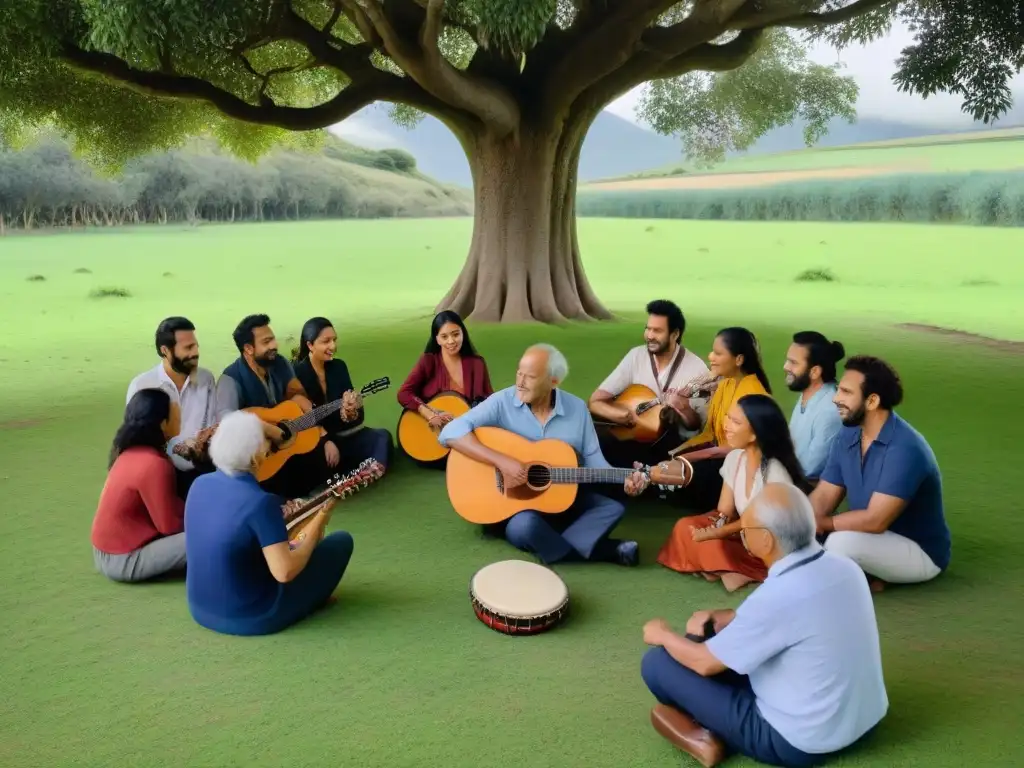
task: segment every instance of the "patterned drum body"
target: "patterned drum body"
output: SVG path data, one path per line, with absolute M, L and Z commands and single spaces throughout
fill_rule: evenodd
M 507 560 L 491 564 L 479 570 L 471 579 L 470 594 L 472 605 L 478 619 L 493 630 L 510 635 L 523 635 L 536 634 L 549 630 L 561 622 L 568 613 L 569 599 L 568 589 L 562 579 L 552 570 L 536 563 L 519 560 Z

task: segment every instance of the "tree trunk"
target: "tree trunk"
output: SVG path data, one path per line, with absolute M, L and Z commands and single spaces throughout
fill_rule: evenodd
M 468 259 L 450 291 L 439 304 L 436 310 L 453 309 L 464 318 L 480 322 L 530 322 L 557 323 L 569 320 L 611 319 L 612 315 L 597 298 L 587 280 L 580 259 L 575 220 L 575 196 L 579 154 L 590 120 L 577 119 L 549 129 L 533 129 L 523 126 L 517 134 L 498 139 L 486 133 L 460 137 L 469 159 L 474 183 L 474 226 Z

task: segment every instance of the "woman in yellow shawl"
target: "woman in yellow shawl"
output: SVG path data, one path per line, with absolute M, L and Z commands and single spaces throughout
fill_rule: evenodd
M 726 416 L 736 401 L 749 394 L 771 395 L 771 387 L 763 366 L 758 342 L 753 332 L 741 327 L 730 327 L 718 331 L 708 358 L 710 372 L 719 377 L 717 387 L 708 405 L 706 422 L 702 432 L 682 444 L 680 453 L 694 466 L 693 478 L 685 488 L 676 489 L 670 497 L 675 504 L 704 510 L 715 506 L 720 498 L 723 480 L 720 473 L 726 456 L 730 451 L 725 432 Z

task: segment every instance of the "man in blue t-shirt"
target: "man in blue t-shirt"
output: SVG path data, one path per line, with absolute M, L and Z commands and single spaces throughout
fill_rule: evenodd
M 883 588 L 885 583 L 913 583 L 929 581 L 947 568 L 951 558 L 951 535 L 944 514 L 941 476 L 935 455 L 923 436 L 892 410 L 902 402 L 903 390 L 897 372 L 886 362 L 875 357 L 859 356 L 849 359 L 834 399 L 844 426 L 834 442 L 819 483 L 811 495 L 820 534 L 826 534 L 825 549 L 852 558 L 871 578 L 874 589 Z M 833 514 L 845 495 L 848 499 L 849 512 Z
M 198 624 L 217 632 L 236 635 L 258 635 L 275 633 L 296 622 L 328 602 L 346 570 L 353 551 L 353 538 L 343 530 L 324 536 L 334 499 L 321 507 L 309 525 L 301 542 L 291 546 L 282 508 L 284 500 L 260 488 L 253 474 L 270 449 L 257 416 L 239 411 L 226 416 L 210 441 L 210 457 L 218 471 L 198 477 L 190 490 L 185 506 L 186 592 L 190 613 Z

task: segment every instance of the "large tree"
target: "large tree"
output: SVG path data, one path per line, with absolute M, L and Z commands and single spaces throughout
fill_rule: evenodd
M 885 34 L 896 19 L 911 23 L 917 38 L 897 63 L 900 87 L 926 95 L 940 90 L 962 94 L 965 110 L 988 120 L 1009 106 L 1008 79 L 1020 69 L 1022 25 L 1017 3 L 1009 0 L 416 0 L 11 0 L 0 7 L 0 135 L 28 125 L 51 122 L 102 159 L 173 146 L 185 136 L 210 133 L 243 156 L 254 157 L 285 137 L 308 136 L 377 101 L 391 102 L 395 119 L 409 124 L 426 112 L 444 121 L 465 148 L 475 183 L 475 222 L 468 260 L 441 306 L 485 322 L 609 318 L 585 277 L 576 236 L 575 199 L 579 152 L 590 124 L 609 102 L 639 85 L 650 82 L 639 112 L 659 131 L 678 134 L 688 155 L 710 159 L 747 147 L 771 128 L 802 119 L 808 143 L 821 136 L 833 116 L 852 118 L 857 86 L 834 68 L 810 63 L 797 36 L 827 39 L 838 47 Z

